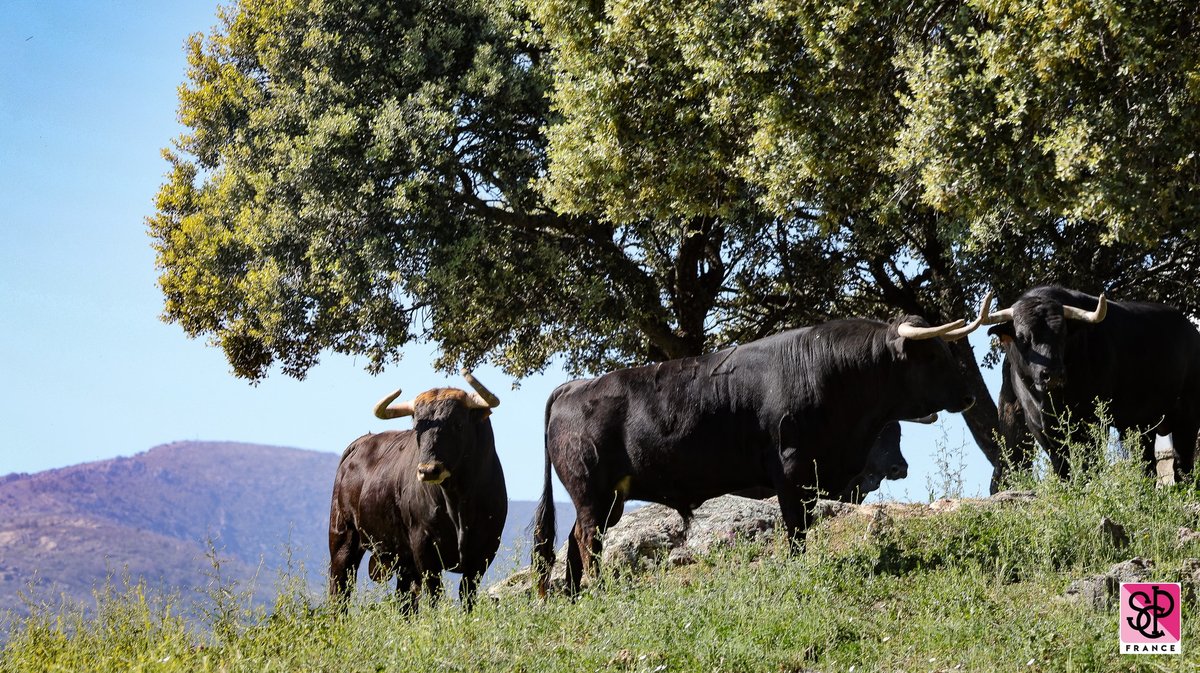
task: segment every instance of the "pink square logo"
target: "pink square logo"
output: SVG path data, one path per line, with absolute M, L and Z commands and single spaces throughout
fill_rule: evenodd
M 1179 654 L 1181 650 L 1181 592 L 1179 583 L 1120 583 L 1120 641 L 1122 654 Z

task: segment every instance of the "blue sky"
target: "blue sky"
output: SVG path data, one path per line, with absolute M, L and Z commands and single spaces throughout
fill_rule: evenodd
M 364 362 L 328 354 L 303 382 L 274 373 L 257 387 L 233 377 L 219 350 L 186 337 L 178 327 L 160 322 L 161 300 L 145 221 L 168 166 L 159 153 L 182 130 L 176 119 L 176 89 L 185 77 L 184 40 L 190 33 L 208 31 L 216 22 L 216 2 L 0 1 L 0 183 L 0 473 L 36 471 L 141 452 L 161 443 L 193 439 L 242 441 L 339 452 L 359 434 L 409 425 L 375 420 L 369 412 L 375 401 L 398 386 L 412 393 L 439 385 L 463 385 L 431 370 L 432 347 L 408 348 L 403 362 L 375 378 L 363 371 Z M 509 391 L 512 381 L 488 366 L 476 373 L 502 399 L 493 424 L 512 499 L 535 499 L 541 490 L 543 404 L 550 391 L 568 377 L 555 365 L 543 375 L 523 380 L 519 391 Z M 938 441 L 964 446 L 966 493 L 986 492 L 990 469 L 957 416 L 947 415 L 932 429 L 905 424 L 902 447 L 910 465 L 910 478 L 886 486 L 889 496 L 925 500 L 928 480 L 937 476 L 932 453 Z M 998 386 L 997 372 L 984 370 L 994 394 Z M 986 347 L 986 336 L 972 336 L 977 352 Z

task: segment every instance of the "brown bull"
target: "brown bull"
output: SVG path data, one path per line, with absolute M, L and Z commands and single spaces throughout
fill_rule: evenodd
M 496 451 L 489 415 L 500 402 L 465 369 L 462 373 L 477 393 L 451 388 L 433 388 L 408 401 L 392 404 L 400 394 L 399 389 L 376 404 L 375 415 L 383 419 L 413 416 L 414 429 L 365 435 L 352 442 L 344 453 L 334 481 L 329 528 L 331 599 L 342 600 L 352 593 L 355 573 L 365 553 L 370 551 L 369 575 L 381 583 L 396 575 L 396 592 L 406 609 L 414 609 L 422 588 L 434 600 L 442 593 L 442 571 L 461 572 L 460 599 L 469 610 L 481 576 L 496 555 L 507 512 L 507 497 L 502 469 Z

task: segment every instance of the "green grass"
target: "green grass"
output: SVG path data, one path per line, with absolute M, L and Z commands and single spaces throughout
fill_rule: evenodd
M 882 523 L 857 515 L 826 521 L 810 533 L 806 554 L 776 554 L 783 544 L 726 548 L 694 565 L 631 577 L 610 577 L 574 602 L 558 597 L 543 603 L 521 596 L 497 603 L 485 600 L 469 615 L 448 601 L 407 618 L 379 590 L 357 599 L 344 616 L 324 611 L 320 600 L 292 586 L 270 611 L 246 611 L 235 587 L 216 586 L 201 630 L 167 598 L 156 598 L 129 581 L 111 583 L 87 612 L 77 605 L 38 609 L 29 619 L 14 623 L 0 661 L 1 671 L 806 671 L 1067 671 L 1187 670 L 1200 667 L 1195 594 L 1185 600 L 1183 657 L 1123 657 L 1117 653 L 1117 615 L 1063 599 L 1068 583 L 1138 555 L 1156 562 L 1156 581 L 1180 580 L 1186 558 L 1200 557 L 1200 545 L 1178 546 L 1178 528 L 1200 526 L 1186 506 L 1197 499 L 1194 484 L 1158 490 L 1130 460 L 1106 461 L 1071 483 L 1025 475 L 1019 485 L 1037 491 L 1034 501 L 932 514 L 918 507 L 898 508 Z M 1097 528 L 1103 515 L 1125 525 L 1131 539 L 1125 549 L 1114 549 Z

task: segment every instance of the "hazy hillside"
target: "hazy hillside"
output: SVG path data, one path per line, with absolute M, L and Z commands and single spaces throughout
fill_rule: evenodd
M 210 539 L 222 558 L 221 575 L 246 581 L 258 573 L 259 598 L 266 599 L 290 552 L 293 569 L 303 565 L 313 586 L 322 586 L 327 554 L 326 535 L 330 490 L 339 454 L 226 442 L 180 442 L 157 447 L 132 457 L 89 463 L 30 475 L 14 474 L 0 478 L 0 609 L 24 612 L 19 595 L 32 587 L 39 598 L 56 598 L 60 592 L 79 599 L 90 599 L 92 588 L 109 573 L 121 574 L 127 567 L 131 575 L 177 590 L 185 600 L 206 586 L 212 566 L 206 556 Z M 533 502 L 511 502 L 504 547 L 527 553 L 529 544 L 525 530 L 532 516 Z M 506 574 L 519 564 L 510 552 L 494 564 L 499 575 Z M 560 523 L 574 519 L 569 507 L 560 505 Z

